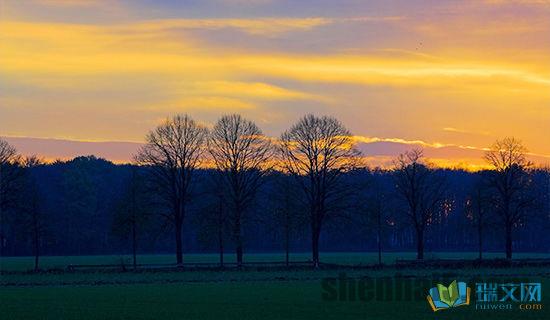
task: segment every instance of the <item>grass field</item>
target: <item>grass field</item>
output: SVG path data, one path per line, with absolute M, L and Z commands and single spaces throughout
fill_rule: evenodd
M 393 301 L 355 302 L 325 302 L 320 297 L 320 287 L 318 281 L 299 281 L 297 282 L 259 282 L 166 284 L 160 285 L 121 285 L 69 287 L 11 288 L 0 292 L 0 305 L 3 319 L 478 319 L 548 319 L 549 314 L 547 310 L 527 312 L 511 311 L 476 311 L 471 306 L 446 310 L 435 313 L 431 311 L 425 301 L 397 302 Z M 542 286 L 549 286 L 549 282 L 545 281 Z
M 61 268 L 65 268 L 71 264 L 123 264 L 130 265 L 132 260 L 131 256 L 125 255 L 104 255 L 102 256 L 46 256 L 40 258 L 40 267 L 44 269 Z M 327 252 L 321 254 L 321 262 L 348 265 L 370 264 L 377 263 L 377 254 L 372 252 L 362 253 L 353 252 L 349 253 L 337 253 Z M 34 257 L 0 257 L 0 271 L 20 271 L 29 270 L 34 267 Z M 425 259 L 473 259 L 477 258 L 477 253 L 471 252 L 439 252 L 435 253 L 426 253 Z M 277 261 L 284 262 L 284 255 L 271 253 L 261 254 L 256 253 L 254 254 L 245 254 L 244 259 L 245 262 Z M 150 264 L 151 263 L 175 263 L 175 255 L 138 255 L 138 263 Z M 186 254 L 184 257 L 184 262 L 205 262 L 218 263 L 218 254 Z M 415 259 L 415 252 L 393 252 L 383 254 L 383 263 L 388 264 L 393 264 L 396 259 Z M 513 258 L 550 258 L 550 254 L 538 253 L 516 253 Z M 305 261 L 310 260 L 310 253 L 295 253 L 290 256 L 291 261 Z M 483 258 L 504 258 L 504 253 L 485 253 Z M 235 254 L 226 254 L 224 258 L 224 262 L 235 262 Z
M 550 285 L 550 270 L 544 267 L 487 269 L 430 269 L 408 270 L 389 268 L 374 270 L 344 269 L 337 270 L 222 271 L 145 272 L 86 272 L 64 273 L 11 273 L 0 276 L 0 319 L 284 319 L 505 319 L 549 319 L 550 297 L 546 290 Z M 504 282 L 522 278 L 542 283 L 543 310 L 534 311 L 504 310 L 476 311 L 473 305 L 441 311 L 434 313 L 427 304 L 424 294 L 434 281 L 443 278 L 445 282 L 455 279 L 470 282 L 478 278 L 482 279 L 491 278 Z M 337 278 L 344 272 L 348 278 L 395 279 L 424 279 L 428 281 L 420 291 L 421 300 L 399 301 L 392 299 L 385 301 L 327 301 L 322 298 L 321 280 L 326 277 Z M 51 257 L 43 259 L 45 265 L 59 267 L 72 263 L 115 263 L 121 257 L 109 256 L 95 257 Z M 355 264 L 376 261 L 376 254 L 324 253 L 325 261 Z M 3 258 L 3 268 L 25 270 L 31 266 L 29 258 Z M 141 260 L 149 262 L 172 262 L 172 256 L 141 256 Z M 188 261 L 194 258 L 196 262 L 215 261 L 215 256 L 205 255 L 188 255 Z M 274 259 L 277 255 L 248 255 L 248 261 L 262 261 Z M 394 253 L 385 255 L 385 259 L 408 258 L 413 256 Z M 455 254 L 439 254 L 443 258 L 465 258 L 465 253 Z M 295 260 L 307 260 L 307 255 L 294 255 Z M 544 257 L 541 255 L 527 255 L 531 257 Z

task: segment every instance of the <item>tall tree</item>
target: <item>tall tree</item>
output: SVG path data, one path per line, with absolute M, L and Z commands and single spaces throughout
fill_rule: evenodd
M 273 150 L 271 142 L 262 132 L 255 123 L 245 119 L 239 115 L 234 114 L 224 116 L 219 119 L 212 130 L 209 141 L 209 150 L 214 163 L 220 173 L 221 181 L 225 187 L 226 195 L 231 213 L 229 217 L 232 227 L 232 234 L 235 242 L 237 262 L 238 266 L 242 266 L 243 254 L 242 223 L 244 214 L 255 197 L 258 190 L 262 183 L 266 174 L 273 164 L 268 160 L 272 160 Z
M 485 155 L 486 161 L 493 167 L 493 171 L 488 175 L 488 183 L 495 192 L 496 196 L 493 200 L 493 205 L 502 222 L 504 228 L 506 259 L 512 259 L 513 235 L 513 229 L 526 219 L 527 214 L 529 210 L 534 204 L 536 200 L 532 193 L 529 192 L 532 182 L 530 170 L 531 165 L 526 156 L 527 150 L 520 141 L 514 138 L 506 138 L 496 141 Z
M 283 170 L 294 176 L 302 191 L 308 208 L 311 228 L 312 262 L 314 267 L 319 267 L 319 240 L 323 224 L 329 215 L 336 212 L 336 208 L 343 203 L 343 198 L 347 191 L 343 179 L 344 174 L 355 168 L 357 164 L 359 152 L 356 150 L 354 140 L 349 130 L 344 127 L 337 119 L 328 116 L 318 117 L 311 115 L 306 115 L 287 131 L 282 134 L 280 141 L 280 152 L 282 159 Z
M 426 227 L 430 224 L 440 205 L 444 201 L 447 187 L 445 177 L 438 171 L 428 167 L 424 160 L 423 149 L 414 149 L 400 155 L 395 162 L 394 176 L 398 193 L 401 195 L 406 202 L 407 206 L 406 214 L 415 231 L 417 250 L 417 259 L 424 259 L 424 238 Z
M 150 177 L 159 192 L 159 196 L 170 209 L 169 214 L 164 216 L 173 224 L 175 230 L 176 252 L 177 265 L 183 264 L 182 229 L 186 212 L 186 204 L 190 201 L 193 181 L 193 173 L 202 163 L 205 144 L 209 131 L 203 126 L 197 123 L 187 115 L 177 115 L 167 120 L 149 133 L 146 137 L 146 145 L 142 147 L 135 158 L 139 164 L 148 166 L 151 173 Z

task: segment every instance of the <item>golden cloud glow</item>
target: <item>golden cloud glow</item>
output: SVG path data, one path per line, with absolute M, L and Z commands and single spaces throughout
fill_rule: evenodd
M 108 27 L 0 22 L 0 37 L 2 44 L 0 59 L 3 63 L 5 72 L 16 74 L 28 73 L 72 76 L 76 74 L 147 73 L 158 73 L 171 74 L 192 72 L 212 79 L 237 74 L 267 75 L 303 81 L 349 83 L 400 86 L 451 86 L 464 87 L 469 85 L 476 87 L 490 83 L 490 90 L 500 90 L 504 88 L 525 89 L 547 97 L 550 86 L 550 74 L 548 64 L 539 66 L 537 70 L 524 66 L 495 61 L 469 62 L 459 62 L 451 60 L 439 60 L 387 58 L 372 56 L 329 56 L 271 55 L 220 53 L 211 54 L 195 47 L 192 41 L 183 41 L 154 33 L 154 29 L 141 24 L 136 25 L 138 29 L 143 28 L 151 31 L 130 34 L 110 31 Z M 254 91 L 260 94 L 290 95 L 262 85 L 255 85 Z M 151 38 L 156 40 L 154 46 L 149 45 Z M 220 81 L 221 88 L 225 81 Z M 236 82 L 233 87 L 241 85 Z M 221 90 L 231 89 L 227 86 Z
M 255 82 L 221 81 L 211 81 L 209 82 L 203 82 L 193 83 L 191 86 L 191 94 L 197 94 L 201 95 L 208 94 L 215 94 L 223 96 L 238 97 L 246 97 L 270 100 L 283 100 L 306 99 L 321 99 L 313 95 L 293 90 L 283 88 L 265 83 Z
M 245 27 L 263 25 L 275 28 L 279 25 L 294 27 L 318 25 L 318 19 L 300 19 L 291 23 L 285 19 L 278 21 L 222 21 L 175 21 L 171 20 L 139 23 L 123 27 L 53 24 L 40 23 L 0 22 L 0 38 L 3 42 L 0 56 L 8 71 L 17 72 L 79 73 L 156 72 L 172 73 L 198 69 L 209 71 L 218 69 L 222 72 L 252 72 L 308 81 L 403 85 L 441 85 L 442 81 L 449 83 L 460 82 L 464 79 L 479 81 L 490 81 L 493 86 L 500 84 L 514 85 L 518 83 L 549 88 L 550 80 L 549 64 L 539 66 L 536 71 L 524 66 L 494 61 L 480 61 L 462 62 L 450 60 L 398 59 L 358 56 L 323 56 L 231 54 L 209 54 L 194 45 L 191 40 L 181 40 L 181 36 L 175 38 L 169 34 L 156 34 L 157 31 L 183 25 L 200 27 L 236 25 Z M 154 38 L 155 46 L 149 45 Z
M 467 149 L 485 151 L 490 150 L 487 148 L 481 148 L 470 146 L 466 146 L 451 144 L 437 143 L 439 142 L 430 143 L 420 140 L 408 140 L 400 138 L 383 138 L 373 137 L 357 136 L 353 136 L 354 140 L 358 143 L 366 143 L 366 144 L 378 142 L 388 142 L 409 145 L 417 145 L 423 147 L 436 148 L 451 147 L 455 147 L 463 149 Z
M 221 112 L 242 111 L 250 110 L 255 108 L 254 104 L 235 99 L 215 96 L 201 96 L 197 97 L 187 97 L 171 102 L 167 102 L 151 106 L 150 109 L 155 110 L 162 110 L 170 113 L 179 112 L 185 112 L 195 110 L 217 110 Z

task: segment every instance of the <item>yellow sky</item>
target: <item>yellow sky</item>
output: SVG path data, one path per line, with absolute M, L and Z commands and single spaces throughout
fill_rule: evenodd
M 358 136 L 401 144 L 422 140 L 431 148 L 450 146 L 460 150 L 464 147 L 482 150 L 499 137 L 514 136 L 524 141 L 531 153 L 550 156 L 550 41 L 550 3 L 543 1 L 467 1 L 460 5 L 453 1 L 442 1 L 429 6 L 422 1 L 397 2 L 393 5 L 344 1 L 340 7 L 322 1 L 318 13 L 303 3 L 292 8 L 283 1 L 230 1 L 214 0 L 188 7 L 176 1 L 160 1 L 156 4 L 138 1 L 116 1 L 38 0 L 25 2 L 0 0 L 0 135 L 112 141 L 141 141 L 148 130 L 168 115 L 186 112 L 201 122 L 212 124 L 221 113 L 239 112 L 256 121 L 269 135 L 277 136 L 302 114 L 312 113 L 336 115 Z M 449 160 L 475 162 L 466 155 L 449 154 Z

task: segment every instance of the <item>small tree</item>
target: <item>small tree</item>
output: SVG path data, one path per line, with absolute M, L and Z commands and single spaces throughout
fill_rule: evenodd
M 6 207 L 10 201 L 13 201 L 14 195 L 14 190 L 17 186 L 17 182 L 23 175 L 23 173 L 18 166 L 21 158 L 17 153 L 16 148 L 10 145 L 7 141 L 0 139 L 0 209 Z
M 445 177 L 440 174 L 435 170 L 428 167 L 424 161 L 423 149 L 414 149 L 400 155 L 395 162 L 394 176 L 398 192 L 406 202 L 408 208 L 407 213 L 409 220 L 415 231 L 417 248 L 417 259 L 424 259 L 424 237 L 426 228 L 432 220 L 440 205 L 444 201 L 447 186 Z
M 485 229 L 488 224 L 488 219 L 490 212 L 490 207 L 489 205 L 491 200 L 486 186 L 479 177 L 476 182 L 466 200 L 465 211 L 467 218 L 473 222 L 477 231 L 478 245 L 478 259 L 482 260 L 483 244 L 483 234 Z
M 22 228 L 31 238 L 32 247 L 34 258 L 34 270 L 39 271 L 39 265 L 40 249 L 42 245 L 42 240 L 46 232 L 46 219 L 43 205 L 43 201 L 38 183 L 36 179 L 34 170 L 40 166 L 44 165 L 44 161 L 35 156 L 24 158 L 22 162 L 24 173 L 24 185 L 23 187 L 24 193 L 19 194 L 21 198 L 19 202 L 20 214 L 17 218 L 17 222 Z
M 115 234 L 125 238 L 131 238 L 132 247 L 133 267 L 137 269 L 137 254 L 139 234 L 143 231 L 149 221 L 151 213 L 151 204 L 148 197 L 145 197 L 147 190 L 143 177 L 137 171 L 139 169 L 132 165 L 130 175 L 123 194 L 116 206 L 113 224 L 113 231 Z
M 151 181 L 159 192 L 159 196 L 170 209 L 169 214 L 165 216 L 173 225 L 175 230 L 176 258 L 178 266 L 183 263 L 182 228 L 186 213 L 186 206 L 190 199 L 194 173 L 204 159 L 203 154 L 208 132 L 206 128 L 198 124 L 187 115 L 178 115 L 166 121 L 148 134 L 146 138 L 147 143 L 141 149 L 136 157 L 138 163 L 149 168 Z
M 535 204 L 536 198 L 529 192 L 532 182 L 530 169 L 531 165 L 526 156 L 527 150 L 520 141 L 513 138 L 504 138 L 506 139 L 496 141 L 485 155 L 486 161 L 493 166 L 493 170 L 488 174 L 487 179 L 488 184 L 494 192 L 493 203 L 496 212 L 501 219 L 504 228 L 506 259 L 512 259 L 513 235 L 513 230 L 522 222 L 526 219 L 530 208 Z
M 220 174 L 220 180 L 224 187 L 230 211 L 229 219 L 232 225 L 232 233 L 236 248 L 237 265 L 242 267 L 243 257 L 243 247 L 242 232 L 243 216 L 255 197 L 258 190 L 263 182 L 265 174 L 271 170 L 273 150 L 271 142 L 262 132 L 255 123 L 245 119 L 238 114 L 222 116 L 212 129 L 209 141 L 209 151 L 214 163 Z
M 369 180 L 368 193 L 365 200 L 364 208 L 360 208 L 360 215 L 359 224 L 368 230 L 374 230 L 376 234 L 376 238 L 378 255 L 378 264 L 382 265 L 382 241 L 386 227 L 386 221 L 389 217 L 389 203 L 390 199 L 387 188 L 384 184 L 384 173 L 380 170 L 375 170 L 371 175 L 371 179 Z
M 302 210 L 300 201 L 296 198 L 299 196 L 299 191 L 289 176 L 284 174 L 280 174 L 274 177 L 274 190 L 270 198 L 272 205 L 273 221 L 270 221 L 278 234 L 282 234 L 283 246 L 285 253 L 285 263 L 287 267 L 290 265 L 290 254 L 292 237 L 302 223 L 303 217 L 300 213 Z
M 10 145 L 7 141 L 0 139 L 0 256 L 4 254 L 5 241 L 5 237 L 6 218 L 5 213 L 6 209 L 15 207 L 24 176 L 24 171 L 21 167 L 21 158 L 18 154 L 16 148 Z
M 205 205 L 201 210 L 201 215 L 196 217 L 199 228 L 199 232 L 198 237 L 200 242 L 210 245 L 214 244 L 217 248 L 219 256 L 219 264 L 222 269 L 224 266 L 225 242 L 227 237 L 228 223 L 228 215 L 226 194 L 224 191 L 224 186 L 221 175 L 218 171 L 212 170 L 209 175 L 211 179 L 206 179 L 204 190 Z

